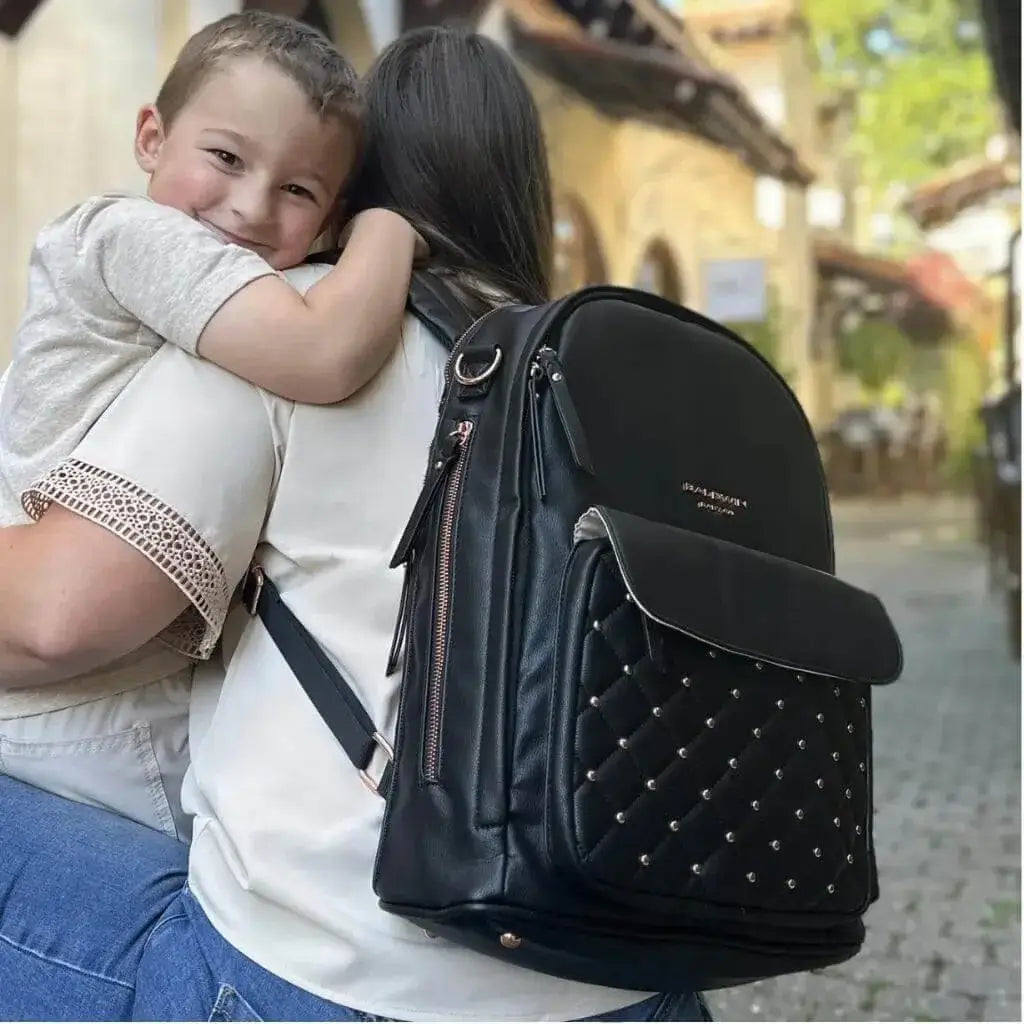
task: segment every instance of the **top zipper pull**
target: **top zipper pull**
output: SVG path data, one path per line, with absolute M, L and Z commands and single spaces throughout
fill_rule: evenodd
M 564 369 L 558 360 L 555 351 L 545 345 L 537 351 L 537 359 L 547 378 L 558 416 L 566 436 L 575 464 L 583 471 L 591 475 L 595 475 L 592 459 L 586 441 L 583 427 L 575 408 L 566 382 Z
M 528 381 L 529 422 L 533 452 L 533 461 L 536 488 L 539 496 L 542 501 L 546 499 L 546 485 L 543 461 L 543 453 L 538 408 L 539 398 L 537 390 L 536 379 L 543 371 L 538 363 L 534 362 L 530 368 Z

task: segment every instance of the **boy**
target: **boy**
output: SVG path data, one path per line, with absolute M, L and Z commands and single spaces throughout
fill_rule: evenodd
M 322 35 L 294 21 L 254 11 L 223 18 L 190 38 L 153 102 L 139 110 L 134 154 L 149 179 L 148 198 L 109 194 L 88 200 L 42 229 L 32 256 L 27 304 L 0 399 L 0 524 L 21 521 L 18 497 L 65 457 L 164 340 L 291 399 L 324 404 L 348 397 L 375 374 L 397 341 L 417 235 L 404 220 L 386 210 L 370 210 L 356 218 L 339 265 L 302 296 L 278 272 L 302 262 L 317 236 L 337 218 L 341 191 L 357 160 L 361 130 L 356 78 L 351 68 Z M 118 811 L 182 838 L 188 831 L 177 797 L 187 760 L 188 659 L 208 656 L 186 624 L 177 623 L 155 644 L 113 667 L 61 688 L 0 692 L 0 770 L 61 794 Z M 141 521 L 134 543 L 145 550 L 147 524 Z M 203 587 L 199 575 L 182 589 Z M 188 396 L 182 396 L 182 415 L 189 415 Z

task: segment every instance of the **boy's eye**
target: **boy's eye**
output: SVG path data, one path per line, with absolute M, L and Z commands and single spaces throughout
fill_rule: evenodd
M 216 157 L 218 161 L 229 167 L 236 167 L 240 162 L 238 156 L 228 151 L 220 149 L 212 149 L 208 151 Z
M 310 190 L 302 186 L 295 184 L 289 184 L 284 187 L 286 192 L 303 198 L 307 198 L 315 201 L 316 198 Z

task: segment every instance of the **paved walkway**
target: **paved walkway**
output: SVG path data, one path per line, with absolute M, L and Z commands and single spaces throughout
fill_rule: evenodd
M 906 1021 L 1021 1020 L 1020 984 L 1021 850 L 1020 813 L 1020 676 L 1008 653 L 1002 606 L 987 590 L 982 554 L 973 541 L 970 506 L 956 499 L 883 505 L 843 504 L 835 508 L 838 575 L 883 597 L 904 643 L 905 671 L 900 682 L 874 692 L 876 847 L 882 896 L 866 915 L 867 941 L 863 952 L 846 965 L 708 994 L 716 1019 L 727 1021 Z

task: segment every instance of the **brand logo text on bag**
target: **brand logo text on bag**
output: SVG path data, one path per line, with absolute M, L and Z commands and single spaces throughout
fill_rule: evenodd
M 738 511 L 745 510 L 748 506 L 747 500 L 689 481 L 684 481 L 682 485 L 682 493 L 691 495 L 696 499 L 696 509 L 718 515 L 735 516 Z

